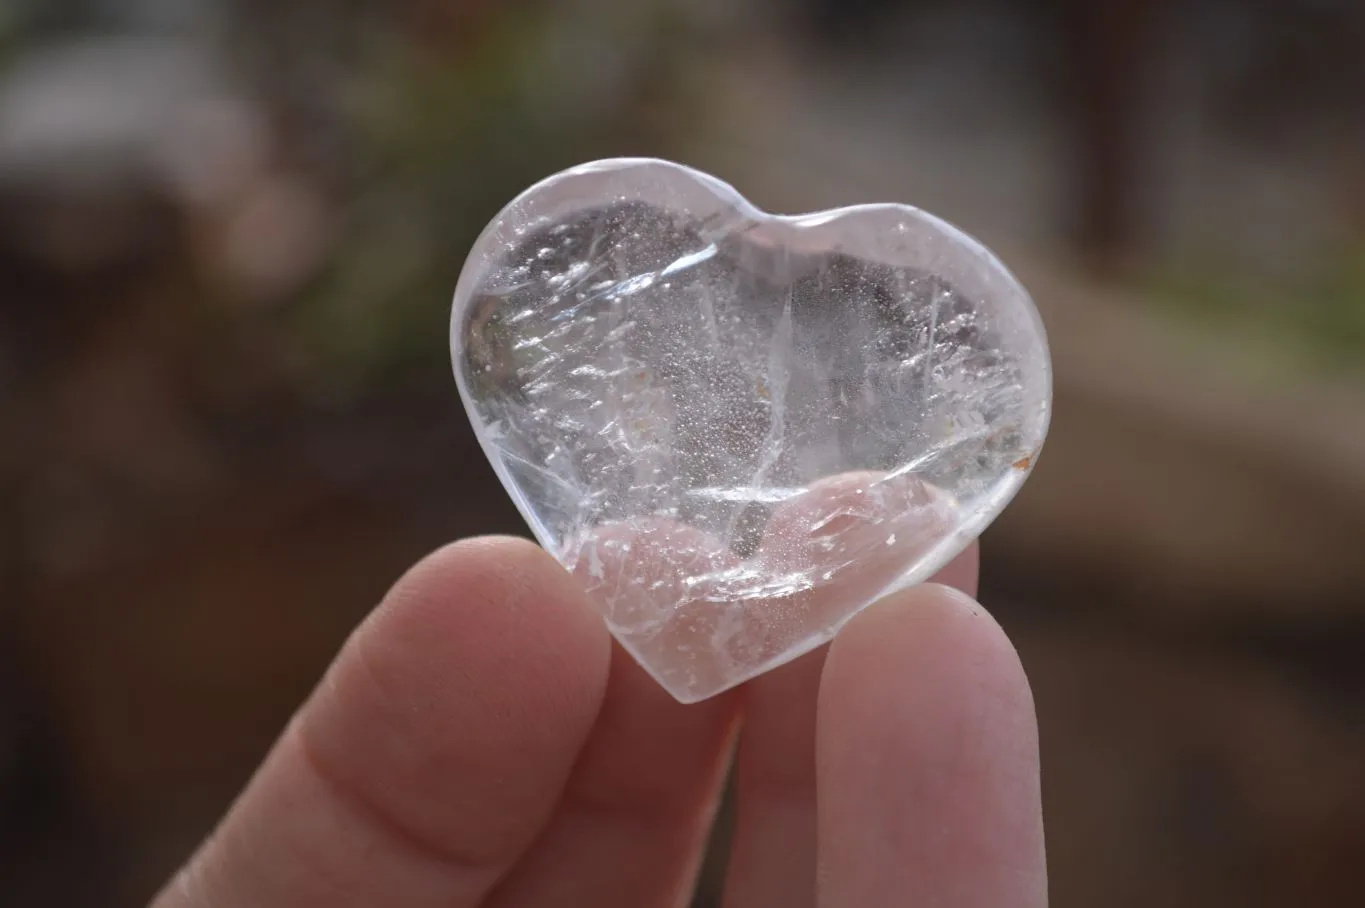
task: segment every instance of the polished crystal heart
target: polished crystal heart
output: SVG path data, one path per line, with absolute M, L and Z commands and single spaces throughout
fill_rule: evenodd
M 537 184 L 510 203 L 483 232 L 468 259 L 454 298 L 451 340 L 457 382 L 474 427 L 493 467 L 540 542 L 577 577 L 623 647 L 679 701 L 698 701 L 785 663 L 829 640 L 845 620 L 887 592 L 928 579 L 981 533 L 1022 485 L 1045 438 L 1051 401 L 1050 361 L 1043 326 L 1027 293 L 989 250 L 954 227 L 911 206 L 867 205 L 792 217 L 764 214 L 716 178 L 660 159 L 615 159 L 578 166 Z

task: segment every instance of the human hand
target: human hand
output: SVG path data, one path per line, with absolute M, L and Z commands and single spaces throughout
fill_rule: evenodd
M 726 884 L 726 908 L 937 906 L 941 908 L 1041 908 L 1047 902 L 1035 717 L 1028 685 L 1014 649 L 993 619 L 974 603 L 978 557 L 974 546 L 929 584 L 893 594 L 850 620 L 832 645 L 716 698 L 688 706 L 677 703 L 611 642 L 601 619 L 567 573 L 546 553 L 523 539 L 485 538 L 451 544 L 414 567 L 357 630 L 213 836 L 154 902 L 154 908 L 348 908 L 436 908 L 580 906 L 634 908 L 687 905 L 736 733 L 735 773 L 738 813 Z

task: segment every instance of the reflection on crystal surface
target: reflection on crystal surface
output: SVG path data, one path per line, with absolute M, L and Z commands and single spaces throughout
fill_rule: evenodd
M 713 178 L 663 161 L 621 160 L 577 167 L 528 190 L 492 223 L 470 256 L 456 295 L 451 337 L 458 381 L 485 450 L 542 543 L 583 582 L 619 640 L 676 698 L 702 699 L 802 654 L 830 637 L 844 620 L 888 590 L 926 579 L 979 533 L 1019 488 L 1046 434 L 1051 375 L 1042 327 L 1027 295 L 987 250 L 941 221 L 905 206 L 868 206 L 794 218 L 766 216 Z

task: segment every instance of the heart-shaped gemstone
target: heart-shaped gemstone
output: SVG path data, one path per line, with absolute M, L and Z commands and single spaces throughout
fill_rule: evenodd
M 716 178 L 659 159 L 613 159 L 580 166 L 548 178 L 517 197 L 487 227 L 470 254 L 456 291 L 450 337 L 458 385 L 484 452 L 537 537 L 580 581 L 622 646 L 678 700 L 699 701 L 795 658 L 831 638 L 844 621 L 887 592 L 926 580 L 977 537 L 1023 484 L 1046 435 L 1051 403 L 1050 360 L 1041 320 L 1025 290 L 985 247 L 948 224 L 911 206 L 867 205 L 798 216 L 766 215 Z

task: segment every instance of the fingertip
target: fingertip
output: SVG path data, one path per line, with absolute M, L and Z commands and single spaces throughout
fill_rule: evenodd
M 521 669 L 503 680 L 514 681 L 542 667 L 582 682 L 569 687 L 596 702 L 605 688 L 611 641 L 598 611 L 592 606 L 578 584 L 550 554 L 529 539 L 509 536 L 482 536 L 450 543 L 418 562 L 395 585 L 358 634 L 393 635 L 417 639 L 482 640 L 487 644 L 502 644 Z
M 952 711 L 966 703 L 979 704 L 980 733 L 1009 739 L 1036 750 L 1036 723 L 1031 689 L 1018 652 L 1000 624 L 978 601 L 957 587 L 939 583 L 926 583 L 883 598 L 851 619 L 832 643 L 822 680 L 822 708 L 828 699 L 830 711 L 852 717 L 852 721 L 875 722 L 877 714 L 892 716 L 909 709 L 946 723 L 958 719 Z
M 610 656 L 609 635 L 577 585 L 553 559 L 528 541 L 510 538 L 481 538 L 448 545 L 409 569 L 346 645 L 216 835 L 200 852 L 187 879 L 207 880 L 208 900 L 227 905 L 476 904 L 538 836 L 551 814 L 602 705 Z M 164 904 L 189 904 L 171 890 Z
M 574 580 L 545 552 L 523 539 L 490 537 L 452 543 L 410 568 L 348 642 L 218 830 L 156 905 L 292 905 L 301 908 L 380 904 L 413 907 L 478 904 L 545 827 L 602 705 L 611 650 L 605 627 Z
M 864 675 L 886 671 L 889 676 L 909 672 L 922 676 L 927 668 L 948 683 L 998 686 L 1030 696 L 1026 674 L 1013 644 L 995 618 L 966 591 L 969 569 L 974 574 L 974 557 L 970 549 L 935 578 L 941 582 L 925 583 L 883 598 L 852 618 L 833 642 L 826 672 L 851 672 L 855 681 Z
M 565 776 L 595 719 L 606 689 L 611 641 L 601 620 L 574 581 L 552 557 L 530 541 L 513 537 L 480 537 L 449 544 L 410 568 L 348 643 L 299 722 L 311 750 L 347 785 L 376 788 L 375 796 L 436 840 L 463 840 L 479 829 L 479 848 L 495 855 L 510 848 L 494 832 L 505 818 L 483 816 L 482 796 L 470 780 L 525 777 L 524 795 L 541 802 L 551 795 L 538 790 Z M 507 840 L 517 840 L 524 831 L 514 822 Z
M 894 895 L 914 903 L 932 898 L 936 904 L 1038 906 L 1046 903 L 1037 728 L 1031 692 L 1018 653 L 999 624 L 975 599 L 952 587 L 928 583 L 885 598 L 851 619 L 832 644 L 821 681 L 817 733 L 822 879 L 831 904 L 880 904 Z
M 566 634 L 565 649 L 575 653 L 595 651 L 603 679 L 611 647 L 601 618 L 566 571 L 550 554 L 529 539 L 511 536 L 481 536 L 451 542 L 417 562 L 393 585 L 381 604 L 356 633 L 366 633 L 370 624 L 412 626 L 416 632 L 444 632 L 454 630 L 466 636 L 484 629 L 510 612 L 519 621 L 526 620 L 530 611 L 540 623 L 554 623 L 557 633 Z M 546 603 L 555 603 L 555 611 L 541 611 Z
M 546 736 L 572 736 L 590 727 L 605 693 L 611 651 L 610 638 L 602 621 L 577 584 L 549 554 L 528 539 L 488 535 L 450 543 L 418 562 L 393 586 L 381 604 L 357 630 L 328 675 L 328 687 L 340 684 L 349 689 L 337 698 L 322 690 L 304 717 L 316 725 L 347 718 L 365 703 L 387 715 L 396 711 L 409 718 L 424 710 L 435 716 L 470 710 L 500 717 L 511 726 L 543 726 Z

